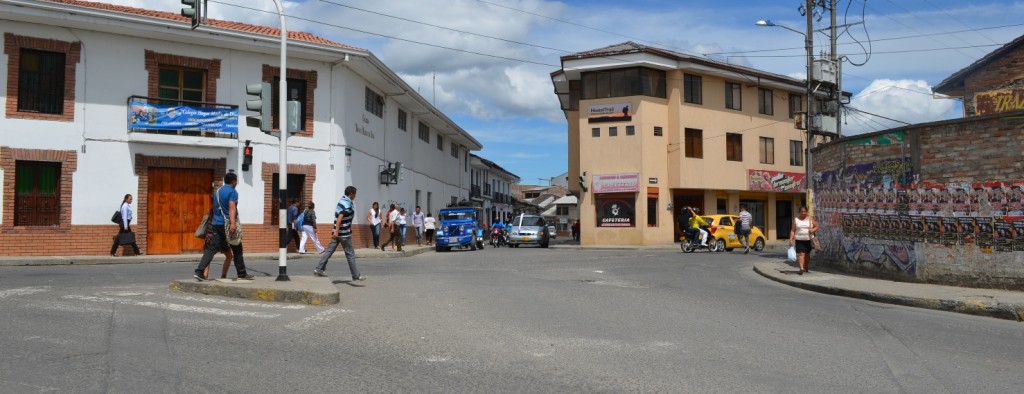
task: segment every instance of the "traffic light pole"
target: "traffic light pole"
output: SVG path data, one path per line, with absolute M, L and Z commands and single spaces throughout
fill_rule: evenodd
M 278 95 L 279 110 L 278 115 L 280 133 L 279 182 L 278 198 L 279 198 L 279 273 L 276 281 L 289 281 L 290 279 L 287 274 L 287 247 L 290 235 L 288 230 L 287 213 L 287 187 L 288 183 L 287 150 L 287 141 L 289 133 L 287 129 L 287 85 L 286 78 L 287 74 L 286 61 L 287 35 L 285 16 L 281 0 L 274 0 L 279 15 L 281 40 L 280 49 L 280 71 Z

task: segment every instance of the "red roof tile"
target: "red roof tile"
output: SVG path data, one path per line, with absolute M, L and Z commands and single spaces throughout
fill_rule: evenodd
M 116 12 L 180 22 L 184 24 L 190 24 L 190 19 L 175 13 L 130 7 L 105 3 L 76 0 L 40 0 L 47 2 L 65 4 L 80 7 Z M 207 24 L 212 27 L 269 36 L 280 37 L 280 29 L 271 27 L 223 20 L 209 19 Z M 321 37 L 306 32 L 288 31 L 289 39 L 302 41 L 341 48 L 361 50 L 363 49 L 331 41 Z

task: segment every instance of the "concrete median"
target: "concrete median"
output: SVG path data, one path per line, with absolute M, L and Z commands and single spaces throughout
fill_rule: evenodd
M 332 305 L 340 302 L 340 293 L 328 277 L 291 276 L 289 281 L 278 282 L 275 277 L 258 277 L 251 281 L 231 279 L 217 279 L 200 282 L 193 279 L 171 281 L 169 285 L 170 290 L 253 300 L 307 304 L 312 305 Z

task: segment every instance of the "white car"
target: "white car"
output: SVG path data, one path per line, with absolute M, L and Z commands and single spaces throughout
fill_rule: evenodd
M 556 237 L 557 231 L 555 226 L 548 226 L 548 233 L 551 239 L 556 239 Z

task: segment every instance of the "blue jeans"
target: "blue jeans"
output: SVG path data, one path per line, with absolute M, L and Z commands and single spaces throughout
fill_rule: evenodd
M 379 224 L 371 225 L 372 235 L 373 242 L 374 248 L 378 248 L 380 245 L 380 237 L 381 223 L 377 223 Z
M 417 244 L 423 243 L 422 242 L 423 230 L 422 226 L 417 226 L 416 228 L 415 226 L 416 234 L 416 238 Z
M 404 224 L 400 225 L 399 224 L 399 229 L 401 237 L 402 243 L 403 244 L 405 243 L 406 237 L 406 232 L 407 226 Z
M 349 236 L 334 238 L 333 236 L 331 242 L 322 255 L 320 260 L 316 267 L 317 270 L 322 271 L 326 271 L 326 266 L 328 261 L 340 244 L 342 245 L 350 270 L 353 280 L 362 277 L 356 265 L 356 257 L 352 243 L 352 238 Z

